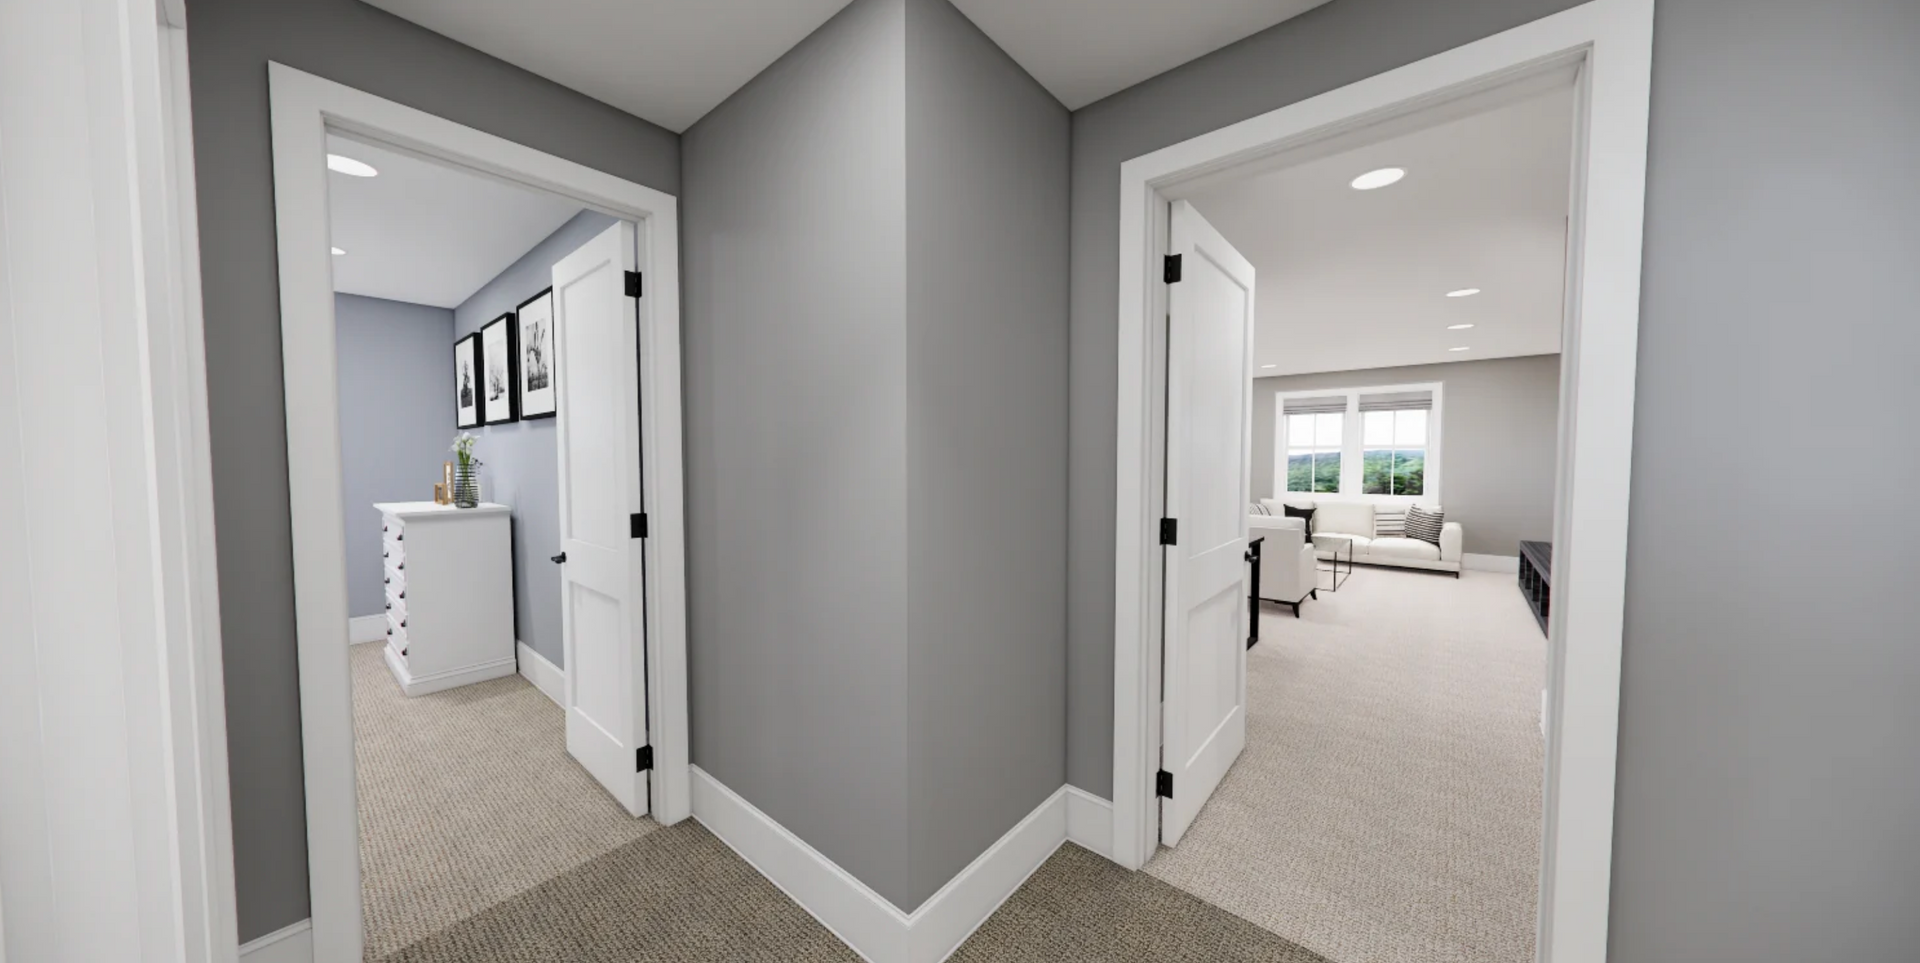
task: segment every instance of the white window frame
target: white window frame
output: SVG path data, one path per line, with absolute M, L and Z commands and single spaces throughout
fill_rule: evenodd
M 1288 447 L 1286 401 L 1290 399 L 1345 397 L 1346 403 L 1343 431 L 1341 474 L 1339 498 L 1400 505 L 1440 505 L 1443 475 L 1444 382 L 1424 382 L 1407 384 L 1348 388 L 1306 389 L 1276 393 L 1274 401 L 1276 418 L 1275 431 L 1273 498 L 1280 499 L 1289 495 L 1328 498 L 1328 493 L 1288 492 L 1286 488 Z M 1362 396 L 1429 391 L 1433 400 L 1428 422 L 1422 495 L 1385 495 L 1364 493 L 1364 424 L 1359 405 Z

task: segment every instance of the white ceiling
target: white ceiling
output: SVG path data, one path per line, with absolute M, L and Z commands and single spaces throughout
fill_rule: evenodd
M 369 163 L 379 174 L 369 179 L 328 172 L 332 244 L 348 253 L 332 258 L 334 291 L 448 308 L 457 306 L 581 210 L 576 203 L 408 155 L 330 135 L 327 150 Z
M 1077 109 L 1328 2 L 1322 0 L 1022 0 L 952 0 L 956 6 L 1069 109 Z
M 678 133 L 685 130 L 842 9 L 849 0 L 680 0 L 671 3 L 609 0 L 365 0 L 372 5 Z M 955 0 L 955 5 L 1070 109 L 1078 108 L 1329 1 L 1316 0 Z
M 848 0 L 549 0 L 366 0 L 370 4 L 675 132 L 685 130 L 838 12 Z
M 1571 157 L 1572 91 L 1568 86 L 1478 114 L 1279 170 L 1207 188 L 1189 200 L 1253 264 L 1257 273 L 1256 377 L 1557 353 L 1560 349 L 1565 231 Z M 1348 182 L 1361 173 L 1391 165 L 1408 171 L 1398 184 L 1370 191 L 1353 191 Z M 1476 296 L 1448 299 L 1447 291 L 1480 287 Z M 1470 330 L 1446 330 L 1462 322 L 1476 325 Z

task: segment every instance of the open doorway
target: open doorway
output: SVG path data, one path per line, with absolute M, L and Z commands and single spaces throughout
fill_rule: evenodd
M 672 198 L 275 64 L 271 71 L 286 391 L 290 437 L 318 440 L 290 446 L 314 958 L 331 961 L 379 959 L 688 813 L 681 569 L 676 265 Z
M 1114 855 L 1334 959 L 1596 960 L 1604 956 L 1642 199 L 1651 7 L 1628 0 L 1597 1 L 1128 162 L 1122 168 Z M 1496 144 L 1498 157 L 1467 151 L 1460 139 Z
M 625 327 L 581 287 L 595 268 L 623 277 L 634 265 L 597 263 L 631 255 L 631 224 L 567 200 L 337 133 L 327 139 L 346 564 L 353 647 L 350 651 L 365 960 L 383 959 L 486 908 L 644 835 L 659 825 L 644 817 L 646 772 L 633 767 L 634 738 L 644 741 L 645 685 L 569 691 L 569 674 L 611 684 L 633 670 L 616 664 L 628 589 L 588 591 L 562 562 L 594 534 L 562 517 L 562 504 L 595 499 L 613 465 L 577 469 L 582 434 L 618 431 L 616 418 L 559 417 L 598 395 L 628 395 L 613 365 L 591 366 L 622 352 L 579 344 Z M 625 440 L 611 434 L 584 444 L 586 457 L 627 450 Z M 561 331 L 555 292 L 578 315 Z M 619 308 L 620 283 L 607 280 L 601 300 Z M 624 555 L 631 534 L 618 524 L 613 548 Z

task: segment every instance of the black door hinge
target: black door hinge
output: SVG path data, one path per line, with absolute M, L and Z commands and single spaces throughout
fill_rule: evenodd
M 1161 545 L 1171 546 L 1177 544 L 1177 519 L 1169 518 L 1162 518 L 1160 522 L 1160 530 L 1159 541 Z
M 636 751 L 636 772 L 642 772 L 650 771 L 654 768 L 653 751 L 651 745 L 639 747 Z
M 1163 279 L 1165 283 L 1171 284 L 1180 282 L 1182 278 L 1182 255 L 1178 254 L 1165 255 L 1163 269 Z
M 632 538 L 648 538 L 648 518 L 646 513 L 632 513 L 630 517 L 630 529 Z
M 1171 799 L 1173 795 L 1173 776 L 1169 771 L 1161 770 L 1157 772 L 1155 789 L 1157 797 Z
M 625 296 L 635 298 L 642 297 L 642 276 L 640 272 L 634 271 L 625 271 Z

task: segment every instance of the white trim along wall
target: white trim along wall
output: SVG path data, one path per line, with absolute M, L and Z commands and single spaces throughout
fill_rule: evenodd
M 235 909 L 218 610 L 183 5 L 177 0 L 72 0 L 55 4 L 0 3 L 0 418 L 0 706 L 0 957 L 20 963 L 48 960 L 176 960 L 227 963 L 235 958 Z
M 1604 963 L 1606 957 L 1627 528 L 1654 1 L 1594 0 L 1579 6 L 1128 161 L 1121 168 L 1117 463 L 1113 859 L 1130 869 L 1145 865 L 1159 838 L 1152 780 L 1160 750 L 1158 634 L 1161 601 L 1157 547 L 1149 536 L 1159 512 L 1157 478 L 1166 470 L 1159 395 L 1166 377 L 1150 319 L 1164 315 L 1166 286 L 1159 280 L 1169 203 L 1207 179 L 1283 165 L 1306 147 L 1323 151 L 1369 141 L 1427 111 L 1465 108 L 1476 102 L 1565 77 L 1577 87 L 1577 109 L 1562 362 L 1555 552 L 1556 603 L 1549 628 L 1549 709 L 1538 959 L 1544 963 Z
M 360 963 L 362 935 L 350 689 L 346 650 L 334 640 L 349 636 L 345 580 L 335 347 L 325 155 L 326 133 L 340 131 L 562 196 L 639 225 L 647 297 L 640 300 L 641 463 L 643 508 L 655 519 L 645 545 L 649 736 L 655 760 L 649 809 L 657 821 L 671 825 L 691 813 L 688 755 L 680 390 L 677 200 L 669 195 L 274 62 L 269 77 L 287 437 L 334 440 L 288 447 L 313 947 L 316 963 Z

